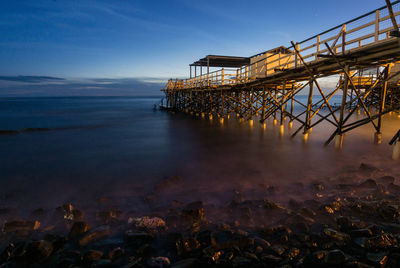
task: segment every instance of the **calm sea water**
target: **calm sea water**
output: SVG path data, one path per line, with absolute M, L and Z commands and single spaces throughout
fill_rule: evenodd
M 373 145 L 373 131 L 371 127 L 366 127 L 346 136 L 344 151 L 338 152 L 331 147 L 324 147 L 323 143 L 333 129 L 329 125 L 314 129 L 307 144 L 302 143 L 301 136 L 290 140 L 287 124 L 283 138 L 279 133 L 279 127 L 274 128 L 270 121 L 265 132 L 257 124 L 251 129 L 248 124 L 239 124 L 235 119 L 225 120 L 223 127 L 216 121 L 210 121 L 181 114 L 172 115 L 163 111 L 153 110 L 153 106 L 161 98 L 105 97 L 68 97 L 62 98 L 0 98 L 0 130 L 42 129 L 37 131 L 24 131 L 17 134 L 0 135 L 0 206 L 12 206 L 28 210 L 40 207 L 54 207 L 65 202 L 74 202 L 84 206 L 89 206 L 100 197 L 107 196 L 118 197 L 119 203 L 128 206 L 138 206 L 137 199 L 151 193 L 153 185 L 167 176 L 180 175 L 184 182 L 171 193 L 171 199 L 193 200 L 206 198 L 211 201 L 221 200 L 219 193 L 238 188 L 243 189 L 261 184 L 275 185 L 326 178 L 351 167 L 357 167 L 362 162 L 369 162 L 381 166 L 391 172 L 398 172 L 396 163 L 390 160 L 391 148 L 386 142 L 380 146 Z M 400 126 L 398 117 L 394 116 L 386 119 L 384 140 L 388 140 Z

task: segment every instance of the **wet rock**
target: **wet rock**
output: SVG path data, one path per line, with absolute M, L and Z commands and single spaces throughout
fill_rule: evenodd
M 233 258 L 232 262 L 232 266 L 235 267 L 246 267 L 252 263 L 251 260 L 248 259 L 240 256 L 237 256 Z
M 121 258 L 125 255 L 125 250 L 122 248 L 118 247 L 112 250 L 108 253 L 108 256 L 110 260 L 114 261 Z
M 142 245 L 136 252 L 138 255 L 146 259 L 155 256 L 157 254 L 157 250 L 153 245 L 145 244 L 146 245 Z
M 37 230 L 40 226 L 40 222 L 38 221 L 8 221 L 10 222 L 5 222 L 2 229 L 3 233 L 6 233 L 20 231 L 30 231 Z
M 314 191 L 320 192 L 325 190 L 325 186 L 321 183 L 315 183 L 311 184 L 311 189 Z
M 83 262 L 86 264 L 90 264 L 101 259 L 103 255 L 103 252 L 96 250 L 88 250 L 83 256 Z
M 391 221 L 397 220 L 399 218 L 400 214 L 398 210 L 392 206 L 388 205 L 383 205 L 379 207 L 378 207 L 377 211 L 380 217 L 382 217 L 384 220 Z
M 85 246 L 90 243 L 96 241 L 97 241 L 106 237 L 110 234 L 110 230 L 109 226 L 100 226 L 84 234 L 82 238 L 79 239 L 79 243 L 81 246 Z
M 45 240 L 41 240 L 39 241 L 34 241 L 28 244 L 24 257 L 25 258 L 30 262 L 42 262 L 48 258 L 51 254 L 53 251 L 53 244 Z
M 191 268 L 200 267 L 199 264 L 200 263 L 198 259 L 194 258 L 187 258 L 189 259 L 184 259 L 173 264 L 172 265 L 171 267 L 174 268 Z
M 366 259 L 373 265 L 376 267 L 385 267 L 388 260 L 388 254 L 386 253 L 367 253 L 366 255 Z
M 349 217 L 345 217 L 341 216 L 341 217 L 336 218 L 336 222 L 340 230 L 344 232 L 348 232 L 357 228 L 358 228 L 357 224 L 350 218 Z
M 270 248 L 275 254 L 279 256 L 284 255 L 282 254 L 286 251 L 286 247 L 282 245 L 276 244 L 272 245 Z
M 136 232 L 129 230 L 124 234 L 124 241 L 128 243 L 129 244 L 133 243 L 140 244 L 151 241 L 153 238 L 153 236 L 151 234 L 142 232 Z
M 292 260 L 296 258 L 300 253 L 300 249 L 296 248 L 292 248 L 288 250 L 286 254 L 289 259 Z
M 156 217 L 150 217 L 146 216 L 144 217 L 134 218 L 130 218 L 128 219 L 128 223 L 132 223 L 136 228 L 140 230 L 144 230 L 154 232 L 164 230 L 166 229 L 166 225 L 165 221 L 160 218 Z
M 181 255 L 184 253 L 188 253 L 192 251 L 200 248 L 201 244 L 194 238 L 185 238 L 180 240 L 176 243 L 176 245 L 178 254 Z
M 43 240 L 45 240 L 51 243 L 53 247 L 53 252 L 57 252 L 58 250 L 63 249 L 64 246 L 66 242 L 66 238 L 60 235 L 54 234 L 46 234 L 43 238 Z
M 78 221 L 79 222 L 74 222 L 74 223 L 71 228 L 69 233 L 68 237 L 73 238 L 75 238 L 88 231 L 89 231 L 90 227 L 86 222 Z
M 359 188 L 368 189 L 375 189 L 377 188 L 377 184 L 375 180 L 372 179 L 368 179 L 358 185 Z
M 113 210 L 109 211 L 101 211 L 96 213 L 96 220 L 103 223 L 109 223 L 113 221 L 116 221 L 120 219 L 122 215 L 122 211 L 118 210 Z
M 111 260 L 107 259 L 99 259 L 101 260 L 94 261 L 94 263 L 90 266 L 92 267 L 105 268 L 114 267 L 111 264 Z
M 350 233 L 350 236 L 353 237 L 371 237 L 373 234 L 371 230 L 367 228 L 363 228 L 363 229 L 352 230 Z
M 275 265 L 279 263 L 283 260 L 281 257 L 279 257 L 269 254 L 262 254 L 261 259 L 262 261 L 266 263 L 266 264 Z
M 362 171 L 368 173 L 375 172 L 373 171 L 377 171 L 380 170 L 376 167 L 372 165 L 365 163 L 361 163 L 359 168 L 361 172 Z
M 205 215 L 203 202 L 201 201 L 196 201 L 198 202 L 193 202 L 188 204 L 182 211 L 182 215 L 189 218 L 190 220 L 194 222 L 203 221 L 205 220 Z
M 313 253 L 308 255 L 304 258 L 303 263 L 305 266 L 306 267 L 316 267 L 320 265 L 322 265 L 321 264 L 328 253 L 328 251 L 317 251 Z
M 390 192 L 395 193 L 400 193 L 400 186 L 396 184 L 392 183 L 390 183 L 387 188 Z
M 389 234 L 383 234 L 367 239 L 365 243 L 365 247 L 369 249 L 376 249 L 389 248 L 394 246 L 397 245 L 397 240 L 393 235 Z
M 84 214 L 81 210 L 75 209 L 74 208 L 72 204 L 64 204 L 61 206 L 56 208 L 56 212 L 60 214 L 65 220 L 69 220 L 73 221 L 74 220 L 82 220 L 84 216 Z
M 380 177 L 377 181 L 378 181 L 384 184 L 393 184 L 395 182 L 395 178 L 391 176 L 382 176 L 384 177 Z
M 296 200 L 292 199 L 290 199 L 289 202 L 288 207 L 289 205 L 289 208 L 296 210 L 300 209 L 302 204 Z
M 152 257 L 152 258 L 148 260 L 148 266 L 151 267 L 157 267 L 161 268 L 168 267 L 170 266 L 170 262 L 169 258 L 165 257 Z
M 350 241 L 350 236 L 348 234 L 340 232 L 330 228 L 326 228 L 324 231 L 324 234 L 328 237 L 333 239 L 337 241 L 346 242 Z
M 336 249 L 337 250 L 332 250 L 328 252 L 324 259 L 324 263 L 328 265 L 339 265 L 344 264 L 347 260 L 347 258 L 344 253 L 340 250 Z

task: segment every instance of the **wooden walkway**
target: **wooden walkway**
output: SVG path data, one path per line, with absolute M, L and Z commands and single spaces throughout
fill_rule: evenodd
M 268 118 L 273 118 L 275 124 L 279 121 L 283 131 L 285 119 L 289 118 L 289 128 L 293 127 L 293 121 L 298 125 L 292 136 L 302 132 L 306 140 L 310 130 L 322 122 L 328 122 L 336 128 L 325 144 L 328 144 L 335 138 L 335 146 L 341 148 L 344 133 L 366 124 L 370 124 L 376 129 L 375 142 L 381 143 L 381 128 L 383 115 L 400 109 L 400 92 L 399 88 L 400 72 L 400 38 L 399 29 L 396 22 L 400 14 L 400 1 L 390 2 L 386 0 L 387 5 L 342 24 L 298 43 L 291 42 L 291 46 L 273 49 L 251 57 L 208 56 L 192 64 L 189 79 L 170 79 L 163 90 L 166 95 L 166 106 L 178 111 L 186 112 L 211 118 L 218 117 L 222 123 L 224 118 L 234 114 L 242 120 L 251 120 L 251 125 L 255 117 L 263 125 Z M 320 82 L 327 78 L 338 80 L 335 88 L 322 88 Z M 341 95 L 342 103 L 335 108 L 330 101 L 334 95 Z M 306 103 L 302 103 L 299 96 L 304 94 L 308 96 Z M 222 68 L 215 70 L 219 66 L 239 66 L 235 68 Z M 194 76 L 192 76 L 192 66 L 196 67 Z M 294 109 L 295 104 L 303 109 Z M 361 110 L 365 116 L 360 119 Z M 197 76 L 197 67 L 201 69 Z M 354 114 L 359 114 L 355 120 Z

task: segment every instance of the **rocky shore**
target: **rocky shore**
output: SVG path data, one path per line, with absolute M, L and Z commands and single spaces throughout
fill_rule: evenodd
M 42 209 L 34 210 L 28 219 L 22 220 L 13 216 L 13 209 L 5 207 L 0 208 L 0 218 L 3 226 L 0 241 L 0 267 L 172 267 L 176 268 L 203 267 L 400 267 L 400 182 L 393 176 L 381 176 L 379 170 L 371 165 L 361 164 L 358 173 L 365 177 L 356 183 L 342 178 L 327 183 L 323 180 L 309 183 L 296 183 L 291 189 L 296 193 L 308 192 L 311 198 L 303 199 L 288 198 L 287 202 L 275 202 L 273 197 L 279 195 L 281 201 L 289 193 L 269 185 L 258 186 L 265 193 L 262 199 L 237 190 L 232 192 L 230 201 L 223 205 L 210 204 L 201 200 L 188 203 L 172 200 L 169 204 L 144 215 L 140 213 L 129 213 L 114 207 L 107 210 L 98 211 L 90 215 L 71 204 L 64 204 L 49 212 Z M 166 179 L 154 187 L 153 195 L 144 196 L 144 201 L 158 204 L 154 194 L 180 181 L 176 176 Z

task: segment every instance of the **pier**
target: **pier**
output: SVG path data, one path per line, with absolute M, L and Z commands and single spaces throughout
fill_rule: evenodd
M 272 119 L 275 125 L 280 125 L 282 132 L 285 127 L 293 128 L 292 137 L 301 133 L 306 141 L 312 128 L 320 126 L 323 121 L 334 126 L 334 130 L 326 140 L 326 145 L 334 142 L 336 148 L 341 148 L 343 143 L 343 134 L 364 125 L 369 124 L 375 131 L 374 141 L 378 144 L 382 142 L 382 117 L 389 113 L 397 113 L 400 109 L 400 34 L 398 25 L 396 20 L 400 14 L 400 1 L 390 2 L 386 0 L 386 5 L 299 42 L 293 42 L 288 46 L 282 46 L 248 57 L 209 55 L 190 64 L 190 74 L 188 79 L 170 79 L 163 90 L 166 97 L 163 106 L 176 111 L 219 120 L 222 124 L 225 118 L 235 116 L 242 121 L 249 121 L 251 125 L 255 119 L 265 126 L 267 119 Z M 320 82 L 327 79 L 338 81 L 333 88 L 323 87 Z M 341 102 L 336 105 L 332 103 L 333 96 L 340 96 Z M 304 94 L 308 97 L 298 98 Z

